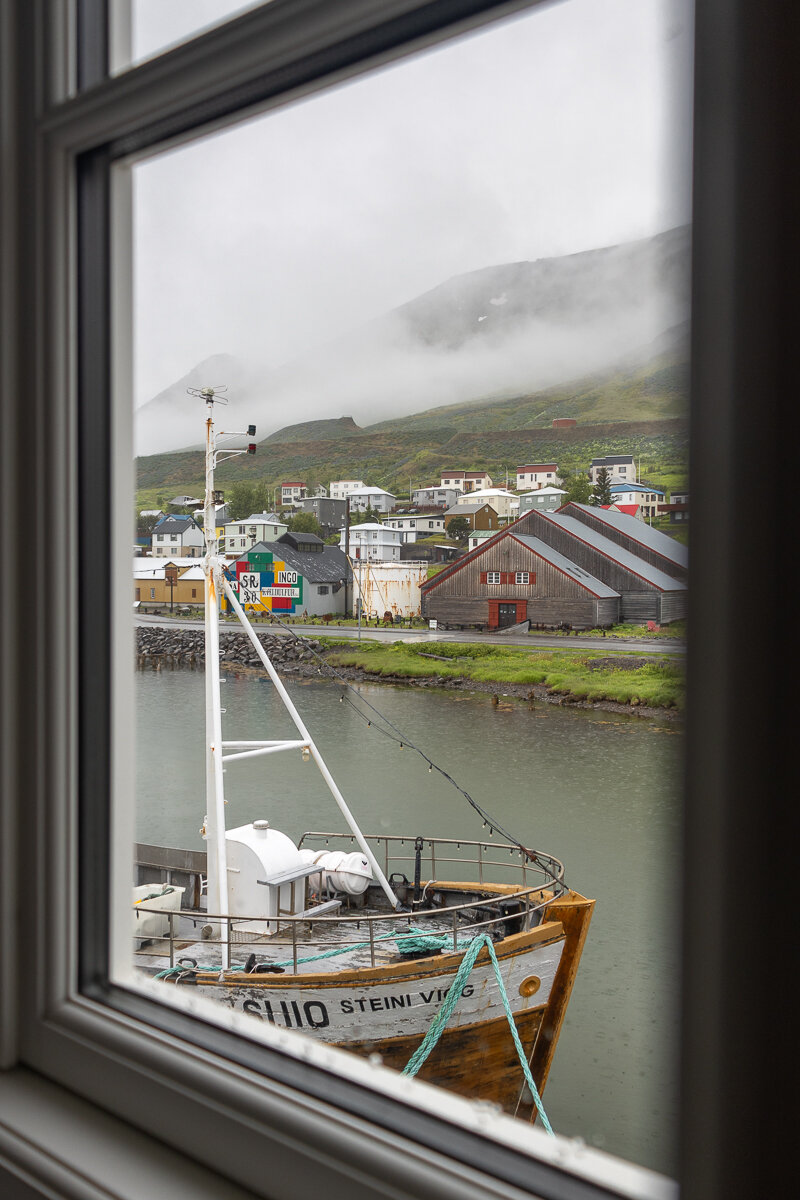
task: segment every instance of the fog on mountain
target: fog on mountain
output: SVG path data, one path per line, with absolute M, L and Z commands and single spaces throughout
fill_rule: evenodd
M 683 226 L 647 239 L 556 258 L 493 266 L 457 277 L 330 344 L 314 345 L 311 337 L 308 353 L 273 370 L 258 361 L 257 349 L 248 363 L 219 352 L 189 369 L 186 376 L 142 406 L 135 414 L 136 453 L 144 455 L 198 446 L 201 415 L 199 400 L 186 394 L 187 387 L 227 385 L 232 430 L 256 421 L 260 438 L 295 422 L 351 414 L 361 426 L 447 404 L 532 392 L 616 365 L 655 358 L 672 329 L 683 326 L 689 315 L 689 227 Z

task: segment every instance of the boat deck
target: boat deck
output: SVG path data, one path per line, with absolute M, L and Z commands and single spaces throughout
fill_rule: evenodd
M 453 921 L 451 915 L 417 917 L 412 914 L 398 914 L 387 922 L 385 910 L 364 908 L 362 918 L 382 916 L 383 920 L 373 923 L 365 919 L 353 921 L 320 920 L 298 923 L 267 936 L 236 931 L 231 949 L 231 970 L 243 970 L 250 955 L 255 955 L 255 963 L 279 967 L 286 973 L 310 974 L 321 971 L 356 970 L 403 961 L 405 955 L 423 956 L 438 953 L 437 945 L 427 946 L 420 938 L 443 938 L 444 952 L 453 948 Z M 223 964 L 220 943 L 198 938 L 197 934 L 208 918 L 201 911 L 196 917 L 183 913 L 173 941 L 172 964 L 219 970 Z M 134 952 L 134 965 L 148 973 L 156 973 L 170 966 L 169 941 L 165 938 L 143 942 Z M 462 950 L 477 932 L 473 921 L 460 919 L 458 943 Z M 370 924 L 374 935 L 370 941 Z

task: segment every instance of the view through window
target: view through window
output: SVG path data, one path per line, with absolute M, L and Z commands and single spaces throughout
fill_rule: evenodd
M 132 169 L 136 479 L 133 596 L 136 643 L 136 873 L 132 917 L 134 977 L 248 1015 L 257 1028 L 292 1030 L 503 1108 L 524 1128 L 532 1120 L 663 1173 L 675 1174 L 682 658 L 687 594 L 689 229 L 689 10 L 682 3 L 574 0 L 530 13 L 139 163 Z M 522 1060 L 509 1030 L 506 1003 L 519 1030 Z

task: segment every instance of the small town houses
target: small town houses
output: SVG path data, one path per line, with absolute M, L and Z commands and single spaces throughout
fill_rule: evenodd
M 223 529 L 223 537 L 220 549 L 227 555 L 240 555 L 261 541 L 275 541 L 286 532 L 289 526 L 274 513 L 259 513 L 240 520 L 226 523 Z
M 440 487 L 455 489 L 460 492 L 470 492 L 485 488 L 493 487 L 493 481 L 486 471 L 447 470 L 441 472 Z
M 422 539 L 429 538 L 437 534 L 443 534 L 445 530 L 445 518 L 443 512 L 430 511 L 421 513 L 407 514 L 400 513 L 387 517 L 385 524 L 388 528 L 400 530 L 402 544 L 410 544 Z
M 461 518 L 465 519 L 471 530 L 482 529 L 497 530 L 501 523 L 495 509 L 488 502 L 460 503 L 460 502 L 444 513 L 445 529 L 448 530 L 453 521 Z
M 200 558 L 204 552 L 204 542 L 202 530 L 190 516 L 165 516 L 155 524 L 151 538 L 151 552 L 153 557 L 165 558 L 178 556 Z
M 352 559 L 367 559 L 377 561 L 399 561 L 402 542 L 401 530 L 391 528 L 378 522 L 368 522 L 350 526 L 340 532 L 340 548 L 347 551 Z
M 451 470 L 442 472 L 441 485 L 412 489 L 412 504 L 401 508 L 391 492 L 356 479 L 331 480 L 329 497 L 320 486 L 311 497 L 304 481 L 288 482 L 292 506 L 312 512 L 329 535 L 337 530 L 340 545 L 327 545 L 311 534 L 293 534 L 277 513 L 258 513 L 220 525 L 228 510 L 218 505 L 220 550 L 228 560 L 230 577 L 247 597 L 258 592 L 256 607 L 287 615 L 340 616 L 354 612 L 361 601 L 368 617 L 423 615 L 446 626 L 494 629 L 528 622 L 536 627 L 605 627 L 624 621 L 669 623 L 686 616 L 688 567 L 686 548 L 650 524 L 658 515 L 677 522 L 688 517 L 688 493 L 674 493 L 666 504 L 663 491 L 636 479 L 634 456 L 616 453 L 593 459 L 587 473 L 595 482 L 603 470 L 610 480 L 610 505 L 566 504 L 556 462 L 527 463 L 517 468 L 517 492 L 494 486 L 486 471 Z M 153 611 L 204 604 L 202 571 L 197 561 L 203 553 L 202 529 L 190 516 L 160 516 L 151 539 L 151 558 L 134 559 L 135 605 Z M 454 521 L 469 528 L 467 551 L 448 538 Z M 348 514 L 368 508 L 382 518 L 351 524 Z M 432 562 L 444 568 L 427 579 L 427 569 Z
M 135 558 L 133 562 L 134 590 L 134 607 L 145 612 L 158 612 L 178 608 L 204 607 L 204 577 L 202 568 L 196 558 L 176 557 L 169 559 Z
M 277 616 L 333 616 L 345 614 L 346 585 L 352 580 L 352 573 L 346 557 L 338 547 L 326 545 L 313 534 L 287 532 L 276 541 L 258 543 L 234 560 L 228 567 L 227 574 L 243 606 L 250 612 L 273 612 Z M 227 601 L 223 599 L 223 610 L 227 609 Z
M 557 487 L 560 482 L 557 464 L 553 463 L 544 464 L 530 464 L 516 467 L 516 487 L 518 491 L 533 490 L 548 487 Z

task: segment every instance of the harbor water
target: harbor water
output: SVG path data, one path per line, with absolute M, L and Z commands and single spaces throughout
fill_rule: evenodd
M 364 684 L 359 692 L 405 734 L 403 746 L 381 733 L 375 716 L 333 681 L 294 681 L 288 689 L 364 832 L 481 839 L 489 834 L 463 796 L 413 752 L 417 744 L 522 843 L 550 852 L 565 863 L 567 884 L 598 902 L 545 1094 L 546 1109 L 554 1130 L 667 1174 L 676 1175 L 678 1000 L 680 894 L 680 816 L 681 732 L 675 722 L 564 708 L 482 694 Z M 203 850 L 199 831 L 204 817 L 204 683 L 201 671 L 137 672 L 137 839 L 142 842 Z M 231 763 L 225 774 L 228 828 L 263 818 L 295 839 L 307 830 L 345 830 L 344 823 L 315 766 L 294 754 Z M 230 672 L 222 688 L 224 735 L 239 740 L 293 736 L 294 729 L 267 679 Z

